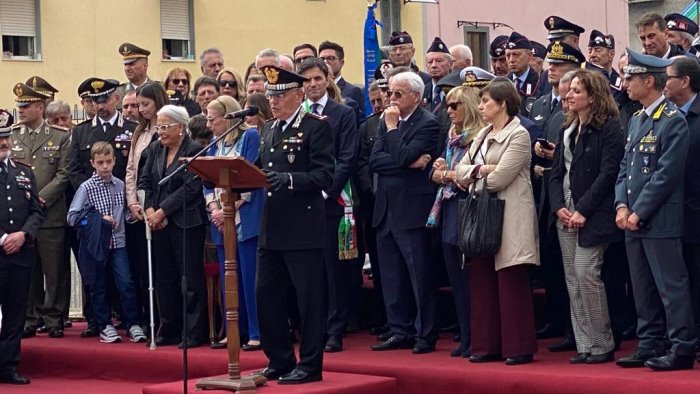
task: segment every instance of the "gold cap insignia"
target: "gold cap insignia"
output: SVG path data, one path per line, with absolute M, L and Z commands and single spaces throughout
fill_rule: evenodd
M 128 56 L 131 52 L 125 44 L 122 49 L 122 55 L 124 56 Z
M 36 88 L 37 86 L 37 80 L 35 76 L 32 80 L 32 88 Z
M 279 73 L 277 70 L 267 67 L 269 68 L 265 68 L 264 72 L 267 79 L 270 84 L 277 84 Z
M 464 80 L 466 82 L 472 82 L 477 81 L 477 77 L 474 72 L 470 71 L 469 71 L 465 73 Z
M 554 18 L 552 17 L 550 17 L 549 20 L 550 29 L 554 29 L 555 25 Z
M 553 57 L 563 56 L 564 52 L 563 47 L 559 41 L 556 41 L 552 46 L 551 51 L 552 52 L 550 52 Z
M 96 80 L 91 82 L 91 87 L 94 91 L 94 93 L 99 93 L 100 89 L 102 89 L 104 86 L 104 81 Z

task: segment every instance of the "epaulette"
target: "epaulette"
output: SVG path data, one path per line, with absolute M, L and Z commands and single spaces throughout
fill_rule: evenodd
M 671 117 L 675 115 L 679 112 L 677 109 L 665 108 L 663 112 L 663 113 L 669 117 Z
M 11 126 L 12 131 L 13 130 L 19 129 L 24 124 L 18 123 Z
M 666 103 L 663 103 L 655 110 L 652 116 L 652 119 L 655 120 L 659 120 L 663 112 L 664 114 L 667 107 Z
M 62 126 L 55 125 L 51 125 L 52 128 L 62 131 L 67 132 L 71 131 L 69 129 Z

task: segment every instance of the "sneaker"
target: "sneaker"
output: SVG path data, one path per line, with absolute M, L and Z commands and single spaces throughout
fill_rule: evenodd
M 105 343 L 116 343 L 121 342 L 121 338 L 118 334 L 114 326 L 108 324 L 100 333 L 100 342 Z
M 143 329 L 138 325 L 133 325 L 129 328 L 129 332 L 131 339 L 131 341 L 137 343 L 146 342 L 147 338 L 143 331 Z

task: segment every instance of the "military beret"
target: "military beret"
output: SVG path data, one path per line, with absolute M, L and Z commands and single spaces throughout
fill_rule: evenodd
M 133 44 L 124 42 L 126 43 L 121 44 L 118 50 L 123 58 L 123 64 L 129 64 L 141 59 L 147 58 L 151 53 L 151 52 L 145 49 L 139 47 Z
M 506 44 L 508 40 L 508 36 L 502 35 L 498 36 L 490 43 L 489 54 L 491 58 L 499 58 L 505 56 L 505 52 Z
M 693 20 L 689 18 L 684 15 L 676 13 L 665 15 L 664 19 L 667 23 L 667 29 L 674 31 L 679 31 L 688 33 L 694 37 L 698 32 L 698 25 Z
M 473 66 L 464 68 L 460 73 L 461 80 L 463 81 L 462 85 L 472 87 L 484 87 L 492 80 L 497 76 L 480 68 Z
M 546 60 L 550 63 L 571 63 L 579 65 L 585 62 L 586 60 L 585 56 L 577 49 L 570 45 L 559 41 L 554 41 L 548 46 Z
M 51 85 L 48 81 L 39 76 L 32 76 L 24 83 L 37 91 L 52 97 L 60 91 Z
M 22 107 L 28 105 L 33 102 L 44 101 L 51 97 L 47 95 L 36 91 L 30 87 L 23 83 L 18 83 L 14 86 L 13 91 L 16 96 L 15 100 L 17 107 Z
M 666 68 L 674 62 L 672 59 L 665 59 L 650 55 L 642 54 L 634 51 L 629 48 L 626 49 L 628 56 L 628 63 L 624 70 L 626 78 L 636 74 L 655 73 L 666 73 Z
M 439 52 L 443 53 L 450 54 L 449 50 L 446 45 L 440 38 L 441 37 L 435 37 L 435 38 L 431 44 L 427 51 L 427 53 L 435 52 Z
M 562 18 L 557 16 L 550 16 L 544 20 L 544 26 L 548 31 L 548 35 L 547 39 L 551 40 L 567 36 L 568 35 L 579 35 L 586 31 L 585 29 Z
M 14 121 L 14 118 L 12 114 L 8 111 L 4 109 L 0 109 L 0 128 L 9 128 L 13 125 Z
M 530 40 L 530 43 L 532 47 L 532 50 L 533 56 L 539 58 L 544 59 L 546 56 L 547 52 L 547 48 L 543 45 L 535 41 Z
M 522 49 L 533 50 L 529 40 L 524 36 L 517 32 L 512 32 L 508 39 L 508 41 L 506 45 L 506 49 Z
M 392 33 L 389 40 L 389 44 L 390 46 L 406 44 L 412 44 L 413 42 L 411 37 L 409 33 L 404 31 L 402 32 L 392 32 Z
M 588 46 L 589 48 L 600 47 L 611 49 L 615 49 L 615 41 L 613 35 L 606 35 L 601 32 L 597 30 L 591 30 Z
M 265 84 L 266 90 L 268 95 L 279 95 L 291 89 L 302 87 L 304 82 L 309 80 L 306 78 L 297 74 L 272 65 L 267 66 L 263 66 L 263 73 L 268 81 Z
M 91 78 L 87 80 L 89 88 L 87 96 L 91 98 L 96 102 L 105 102 L 109 98 L 110 94 L 114 92 L 119 85 L 118 81 L 111 79 Z

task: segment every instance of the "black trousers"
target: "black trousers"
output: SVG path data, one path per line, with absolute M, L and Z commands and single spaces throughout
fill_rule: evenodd
M 135 223 L 125 223 L 126 245 L 129 261 L 130 270 L 136 294 L 137 304 L 141 309 L 140 311 L 142 316 L 149 316 L 149 312 L 148 267 L 147 244 L 145 228 L 145 224 L 142 220 Z
M 20 361 L 20 343 L 24 325 L 27 301 L 31 275 L 31 268 L 12 265 L 5 263 L 0 268 L 0 310 L 2 314 L 2 319 L 0 333 L 0 376 L 7 376 L 16 372 Z
M 694 318 L 694 335 L 698 341 L 700 334 L 700 244 L 695 243 L 683 242 L 683 255 L 688 272 L 690 284 L 692 309 Z
M 471 345 L 471 338 L 470 320 L 471 312 L 470 289 L 470 267 L 469 263 L 462 267 L 463 255 L 458 246 L 446 243 L 442 243 L 443 254 L 453 296 L 461 341 L 459 346 L 465 350 Z
M 326 279 L 324 264 L 323 249 L 297 250 L 284 251 L 258 248 L 258 267 L 256 290 L 259 325 L 263 349 L 269 360 L 269 368 L 285 370 L 296 368 L 312 374 L 321 373 L 323 361 L 323 350 L 325 343 L 327 304 Z M 287 319 L 287 301 L 288 290 L 293 287 L 295 291 L 301 324 L 300 359 L 297 363 L 292 342 L 289 337 Z
M 553 225 L 548 227 L 543 224 L 541 219 L 540 224 L 540 240 L 541 262 L 540 270 L 545 290 L 546 297 L 548 322 L 557 329 L 566 329 L 571 327 L 571 323 L 569 307 L 569 300 L 564 273 L 562 255 L 556 230 Z
M 181 281 L 183 274 L 183 260 L 185 264 L 187 282 L 186 303 L 186 316 L 188 328 L 187 337 L 190 342 L 208 342 L 206 292 L 203 261 L 203 251 L 205 226 L 200 226 L 188 228 L 183 239 L 183 230 L 171 222 L 162 230 L 153 232 L 153 245 L 155 269 L 155 285 L 160 315 L 160 322 L 159 335 L 169 339 L 181 338 L 183 315 Z M 186 242 L 185 254 L 183 257 L 182 248 Z

